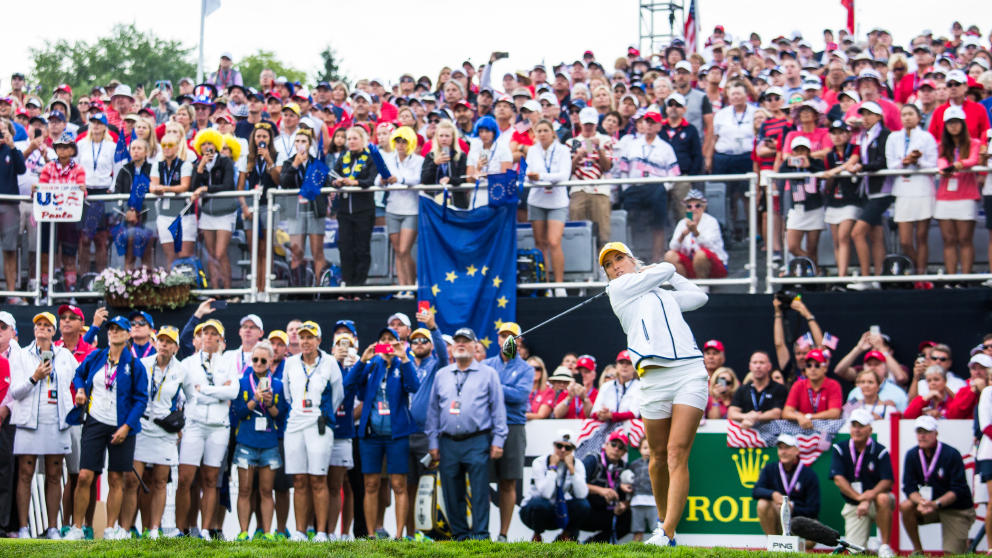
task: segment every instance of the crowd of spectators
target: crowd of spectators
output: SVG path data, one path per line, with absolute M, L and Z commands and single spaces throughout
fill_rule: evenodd
M 527 165 L 527 180 L 540 185 L 521 196 L 519 221 L 530 221 L 551 281 L 563 279 L 562 234 L 566 220 L 591 221 L 599 248 L 611 238 L 611 209 L 624 209 L 635 252 L 674 262 L 690 278 L 724 277 L 729 263 L 723 242 L 743 239 L 745 181 L 730 181 L 719 202 L 730 211 L 721 224 L 707 212 L 706 198 L 677 176 L 777 171 L 815 173 L 807 178 L 761 182 L 777 195 L 770 215 L 775 259 L 781 260 L 783 248 L 816 264 L 820 233 L 830 225 L 838 276 L 879 274 L 884 256 L 883 214 L 899 225 L 899 247 L 918 273 L 928 269 L 927 232 L 932 218 L 940 224 L 945 273 L 971 272 L 975 261 L 973 238 L 981 203 L 990 208 L 992 181 L 968 169 L 987 163 L 992 55 L 978 28 L 955 23 L 947 36 L 927 30 L 898 46 L 886 30 L 875 28 L 863 39 L 825 29 L 821 42 L 795 32 L 768 40 L 754 33 L 736 39 L 717 26 L 701 52 L 690 52 L 679 38 L 659 52 L 640 52 L 635 46 L 611 63 L 588 51 L 574 61 L 493 76 L 494 52 L 487 63 L 443 67 L 437 77 L 361 78 L 351 86 L 343 82 L 295 83 L 264 70 L 258 84 L 245 84 L 227 52 L 206 82 L 160 80 L 149 90 L 114 81 L 81 94 L 65 83 L 39 97 L 19 72 L 12 75 L 10 92 L 0 100 L 0 194 L 29 194 L 38 183 L 74 183 L 87 194 L 129 193 L 140 176 L 150 177 L 152 194 L 189 192 L 205 198 L 184 214 L 180 257 L 206 257 L 211 285 L 228 288 L 232 277 L 227 251 L 233 233 L 257 220 L 263 233 L 281 226 L 289 236 L 290 284 L 313 285 L 329 269 L 321 248 L 328 218 L 336 220 L 341 283 L 358 287 L 368 280 L 372 227 L 386 226 L 400 284 L 413 284 L 417 272 L 411 252 L 417 229 L 417 185 L 479 185 L 450 197 L 457 209 L 488 204 L 487 176 Z M 80 274 L 106 268 L 110 247 L 117 246 L 129 267 L 175 258 L 167 225 L 185 209 L 185 202 L 161 199 L 134 210 L 116 210 L 113 204 L 89 203 L 80 223 L 57 228 L 60 279 L 72 291 Z M 334 171 L 326 186 L 387 187 L 389 192 L 353 192 L 280 199 L 276 223 L 254 214 L 248 198 L 210 198 L 209 193 L 238 190 L 298 188 L 317 159 Z M 28 280 L 53 281 L 18 268 L 18 250 L 48 252 L 44 227 L 41 247 L 35 247 L 30 203 L 0 201 L 4 277 L 8 291 Z M 854 180 L 841 172 L 939 168 L 940 174 Z M 672 179 L 664 184 L 555 186 L 558 182 L 640 177 Z M 389 173 L 377 169 L 368 145 L 376 146 Z

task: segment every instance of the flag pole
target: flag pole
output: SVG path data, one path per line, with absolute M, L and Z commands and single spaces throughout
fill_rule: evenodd
M 207 0 L 201 0 L 201 11 L 200 28 L 198 54 L 197 73 L 197 83 L 203 83 L 204 52 L 205 19 L 206 15 L 206 4 Z

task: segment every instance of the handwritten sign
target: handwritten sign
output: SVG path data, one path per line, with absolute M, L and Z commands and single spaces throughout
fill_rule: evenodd
M 33 198 L 33 216 L 36 222 L 80 222 L 83 212 L 84 192 L 80 186 L 75 184 L 39 184 Z

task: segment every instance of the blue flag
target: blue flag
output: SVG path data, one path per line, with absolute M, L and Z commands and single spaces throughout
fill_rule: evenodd
M 179 254 L 182 249 L 182 238 L 183 234 L 182 221 L 183 214 L 181 213 L 175 217 L 175 218 L 168 228 L 173 240 L 175 254 Z
M 118 135 L 118 139 L 115 150 L 114 157 L 114 163 L 127 162 L 131 161 L 129 150 L 124 138 L 124 133 L 122 130 Z
M 468 211 L 450 211 L 444 214 L 443 208 L 431 198 L 420 196 L 418 234 L 418 299 L 429 302 L 436 311 L 436 320 L 442 331 L 452 331 L 465 326 L 472 328 L 491 356 L 499 352 L 497 333 L 502 323 L 515 321 L 516 287 L 516 206 L 484 207 Z
M 376 145 L 370 143 L 368 147 L 371 157 L 376 166 L 378 173 L 384 181 L 389 179 L 391 175 L 381 154 Z
M 311 202 L 320 195 L 320 190 L 324 185 L 329 173 L 329 169 L 322 159 L 318 158 L 311 162 L 307 167 L 303 181 L 300 188 L 300 195 Z
M 128 203 L 128 207 L 136 211 L 141 212 L 145 198 L 150 188 L 150 178 L 146 175 L 139 172 L 134 178 L 132 182 Z

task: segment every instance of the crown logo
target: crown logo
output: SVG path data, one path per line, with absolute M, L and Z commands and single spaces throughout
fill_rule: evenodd
M 769 459 L 768 455 L 763 454 L 760 448 L 740 448 L 737 453 L 731 456 L 735 464 L 741 485 L 745 488 L 752 489 L 759 477 L 760 472 Z

